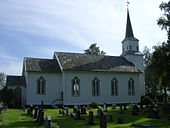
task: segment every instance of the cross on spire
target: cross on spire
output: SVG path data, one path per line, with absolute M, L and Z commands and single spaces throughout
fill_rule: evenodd
M 130 2 L 127 0 L 127 9 L 129 6 Z

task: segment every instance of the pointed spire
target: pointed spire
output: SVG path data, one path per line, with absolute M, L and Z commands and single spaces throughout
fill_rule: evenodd
M 127 20 L 126 29 L 126 33 L 125 38 L 128 38 L 133 37 L 134 38 L 133 32 L 132 28 L 129 14 L 129 10 L 127 8 Z

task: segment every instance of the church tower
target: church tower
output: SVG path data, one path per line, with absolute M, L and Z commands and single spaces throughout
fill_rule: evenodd
M 122 52 L 121 56 L 125 57 L 126 59 L 134 64 L 141 69 L 142 73 L 144 70 L 143 56 L 142 54 L 139 50 L 139 42 L 138 44 L 139 40 L 138 39 L 134 37 L 133 31 L 130 19 L 129 11 L 127 8 L 127 21 L 126 26 L 125 39 L 121 42 L 122 44 Z

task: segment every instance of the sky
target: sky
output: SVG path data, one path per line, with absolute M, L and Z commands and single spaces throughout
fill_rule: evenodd
M 52 59 L 54 51 L 63 52 L 75 52 L 82 53 L 93 43 L 97 43 L 101 50 L 105 51 L 107 55 L 119 56 L 122 52 L 121 45 L 121 41 L 124 39 L 125 35 L 127 8 L 127 0 L 1 0 L 0 5 L 0 72 L 3 72 L 7 75 L 21 75 L 23 62 L 24 57 L 43 58 Z M 134 35 L 138 40 L 141 53 L 145 46 L 151 49 L 155 45 L 159 44 L 167 39 L 166 31 L 162 31 L 160 27 L 157 24 L 157 20 L 164 13 L 160 11 L 159 6 L 162 0 L 129 0 L 130 4 L 129 7 L 130 17 Z M 164 2 L 168 2 L 168 0 L 164 0 Z

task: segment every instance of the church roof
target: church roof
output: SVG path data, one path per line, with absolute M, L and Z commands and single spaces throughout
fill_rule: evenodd
M 61 66 L 62 67 L 64 71 L 98 71 L 115 72 L 140 72 L 142 71 L 138 68 L 132 63 L 128 61 L 123 57 L 110 56 L 100 55 L 91 55 L 87 54 L 73 53 L 57 52 L 53 53 L 58 57 L 58 61 L 60 62 Z
M 6 84 L 7 86 L 12 85 L 25 86 L 26 84 L 25 77 L 23 76 L 7 76 Z
M 27 71 L 34 72 L 47 72 L 52 73 L 57 72 L 61 72 L 59 65 L 56 60 L 52 59 L 47 59 L 31 58 L 25 58 L 24 61 L 25 65 L 23 66 L 25 66 L 25 70 Z

